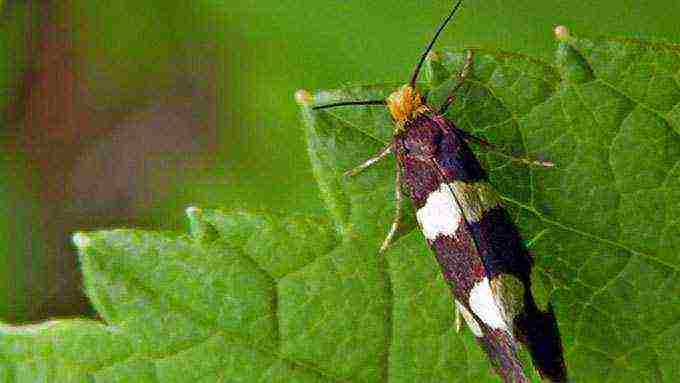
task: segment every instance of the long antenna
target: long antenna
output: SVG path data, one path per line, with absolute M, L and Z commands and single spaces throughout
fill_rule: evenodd
M 311 108 L 316 110 L 334 107 L 340 106 L 353 105 L 386 105 L 386 100 L 366 100 L 364 101 L 350 101 L 334 103 L 323 105 L 315 106 Z
M 411 87 L 415 87 L 415 84 L 421 68 L 428 54 L 432 48 L 438 37 L 443 30 L 452 18 L 461 4 L 463 0 L 459 0 L 455 5 L 450 13 L 447 17 L 441 24 L 437 30 L 434 36 L 425 50 L 422 55 L 414 71 L 411 79 L 409 83 Z

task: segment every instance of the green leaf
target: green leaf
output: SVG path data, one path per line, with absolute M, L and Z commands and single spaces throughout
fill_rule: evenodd
M 218 381 L 225 378 L 247 382 L 293 379 L 302 382 L 318 382 L 326 374 L 317 367 L 291 357 L 282 351 L 283 342 L 281 322 L 290 322 L 292 327 L 299 327 L 299 322 L 285 318 L 286 311 L 296 311 L 294 303 L 299 297 L 286 295 L 284 281 L 314 263 L 312 256 L 329 252 L 336 240 L 325 220 L 300 217 L 274 217 L 234 212 L 229 214 L 192 208 L 188 210 L 192 226 L 192 236 L 130 230 L 117 230 L 74 235 L 74 242 L 79 249 L 87 292 L 105 324 L 82 320 L 66 320 L 22 327 L 0 326 L 0 373 L 4 373 L 7 382 L 63 382 L 117 381 L 150 382 Z
M 187 381 L 292 382 L 384 382 L 499 381 L 469 331 L 455 332 L 452 299 L 435 261 L 415 225 L 411 210 L 395 244 L 384 257 L 376 254 L 394 211 L 394 162 L 391 158 L 351 179 L 341 174 L 378 150 L 391 137 L 392 127 L 387 111 L 378 107 L 337 108 L 314 113 L 306 103 L 302 112 L 310 159 L 330 217 L 319 218 L 189 209 L 190 236 L 128 229 L 78 234 L 73 239 L 80 252 L 86 290 L 103 321 L 63 320 L 22 327 L 0 326 L 0 380 L 10 382 L 183 382 Z M 583 40 L 563 35 L 553 64 L 514 54 L 476 50 L 472 79 L 462 89 L 448 116 L 461 127 L 489 139 L 509 153 L 547 158 L 557 163 L 554 169 L 526 168 L 492 153 L 478 153 L 536 256 L 535 292 L 544 305 L 550 299 L 556 310 L 573 381 L 676 381 L 680 379 L 678 342 L 680 310 L 677 256 L 680 252 L 680 106 L 678 46 L 629 40 Z M 441 102 L 454 84 L 449 78 L 461 67 L 464 53 L 444 50 L 426 65 L 427 81 L 422 83 L 432 103 Z M 387 96 L 399 84 L 380 84 L 317 92 L 312 103 L 352 99 L 373 99 Z

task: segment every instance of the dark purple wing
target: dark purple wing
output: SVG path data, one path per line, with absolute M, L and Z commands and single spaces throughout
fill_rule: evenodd
M 453 292 L 464 317 L 498 371 L 505 381 L 520 382 L 527 381 L 516 353 L 516 339 L 526 345 L 541 376 L 555 382 L 567 381 L 558 329 L 552 310 L 543 313 L 538 309 L 531 294 L 531 275 L 532 260 L 512 220 L 489 183 L 485 172 L 457 128 L 449 121 L 440 116 L 431 117 L 423 115 L 408 124 L 402 134 L 395 137 L 395 149 L 406 191 L 413 201 L 420 226 L 436 256 L 446 280 L 451 282 Z

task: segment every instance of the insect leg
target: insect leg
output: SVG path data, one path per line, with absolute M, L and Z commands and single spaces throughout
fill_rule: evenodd
M 444 104 L 440 108 L 439 113 L 444 114 L 450 105 L 454 102 L 456 97 L 455 93 L 464 83 L 470 72 L 472 66 L 473 60 L 473 51 L 469 49 L 465 59 L 464 65 L 461 71 L 458 76 L 458 81 L 457 85 L 453 88 Z
M 460 311 L 458 308 L 458 304 L 454 304 L 455 325 L 455 327 L 456 333 L 460 333 L 460 332 L 462 325 L 461 319 L 460 316 Z
M 539 232 L 535 237 L 528 241 L 525 241 L 525 246 L 529 249 L 535 245 L 541 237 L 542 237 L 550 230 L 548 229 L 543 229 L 543 230 Z
M 460 134 L 465 140 L 469 141 L 473 141 L 480 145 L 481 147 L 491 151 L 502 157 L 507 158 L 513 161 L 519 162 L 528 165 L 532 165 L 544 167 L 553 167 L 554 163 L 550 161 L 544 160 L 540 160 L 528 157 L 520 157 L 514 156 L 510 154 L 505 153 L 496 147 L 495 145 L 484 139 L 473 135 L 459 128 L 455 128 L 458 134 Z
M 380 248 L 379 252 L 382 253 L 390 246 L 399 227 L 400 222 L 402 217 L 403 195 L 401 189 L 401 172 L 399 166 L 396 167 L 395 188 L 395 214 L 389 231 L 387 235 Z
M 365 162 L 352 169 L 349 170 L 344 173 L 345 176 L 354 176 L 358 174 L 365 169 L 380 161 L 386 156 L 391 153 L 392 149 L 392 142 L 390 142 L 379 152 L 375 155 L 366 160 Z

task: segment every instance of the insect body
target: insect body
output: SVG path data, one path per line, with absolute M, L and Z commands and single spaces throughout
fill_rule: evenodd
M 438 110 L 427 104 L 415 85 L 420 68 L 438 36 L 460 5 L 460 0 L 439 28 L 417 65 L 410 82 L 391 94 L 386 100 L 354 101 L 314 106 L 314 110 L 346 105 L 387 105 L 395 124 L 393 139 L 383 150 L 349 173 L 353 176 L 391 153 L 396 155 L 398 165 L 396 170 L 396 217 L 381 249 L 386 249 L 396 233 L 401 215 L 402 187 L 415 206 L 417 219 L 423 234 L 434 253 L 445 278 L 450 284 L 455 300 L 455 306 L 486 352 L 502 379 L 507 382 L 528 382 L 517 354 L 517 342 L 526 345 L 541 377 L 554 382 L 566 382 L 566 372 L 557 324 L 551 308 L 545 313 L 538 309 L 531 293 L 531 275 L 532 258 L 522 241 L 518 231 L 494 190 L 488 182 L 487 175 L 468 145 L 471 140 L 488 147 L 488 143 L 456 127 L 453 122 L 443 117 L 443 113 L 453 100 L 453 96 Z M 472 61 L 470 54 L 460 75 L 460 85 L 470 69 Z
M 467 143 L 470 136 L 426 105 L 421 105 L 404 121 L 399 133 L 394 136 L 393 148 L 398 160 L 401 182 L 416 208 L 416 217 L 423 233 L 434 252 L 446 280 L 451 282 L 457 308 L 505 380 L 515 382 L 527 381 L 516 354 L 515 339 L 526 344 L 541 375 L 557 382 L 565 381 L 566 377 L 558 329 L 552 312 L 543 313 L 538 310 L 530 291 L 532 259 L 522 241 L 518 231 L 494 190 L 488 182 L 486 173 L 475 157 Z M 407 85 L 388 99 L 388 103 L 418 102 L 416 98 L 406 101 L 413 89 Z

